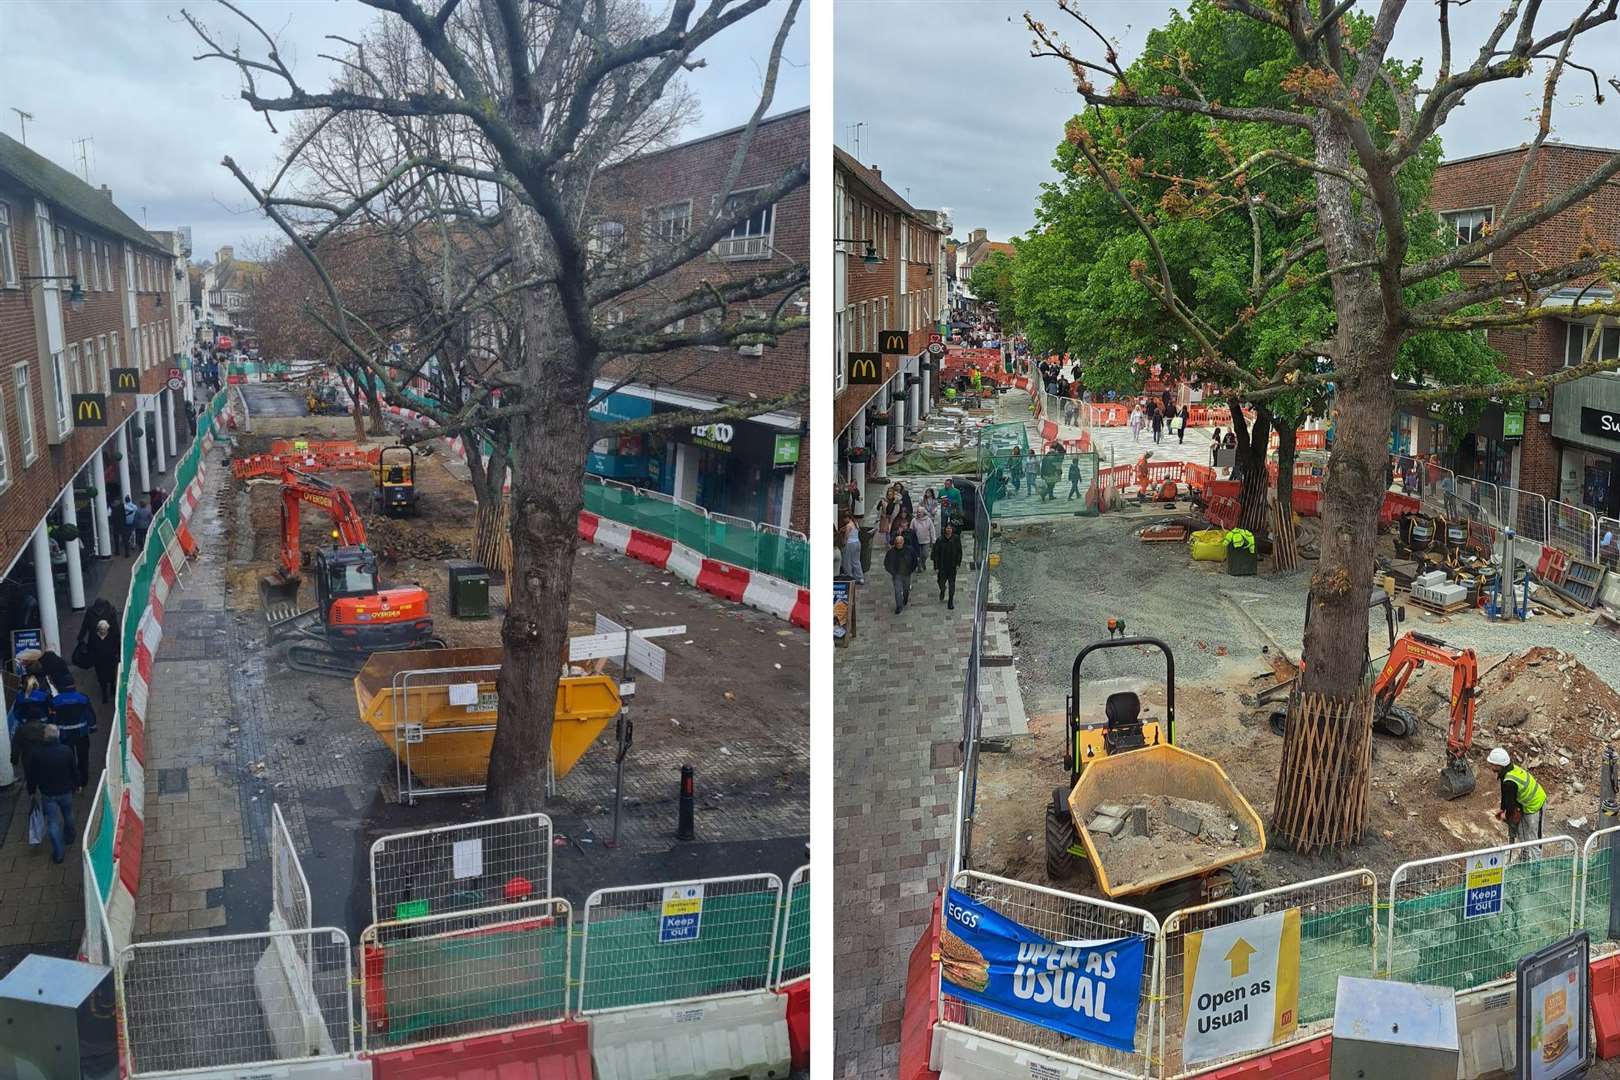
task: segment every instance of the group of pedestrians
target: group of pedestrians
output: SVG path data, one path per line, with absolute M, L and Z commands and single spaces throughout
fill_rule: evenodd
M 1177 412 L 1170 394 L 1167 390 L 1162 396 L 1162 401 L 1150 398 L 1146 400 L 1146 405 L 1139 401 L 1134 406 L 1127 422 L 1134 440 L 1139 441 L 1144 428 L 1150 429 L 1153 442 L 1158 445 L 1166 434 L 1174 434 L 1179 442 L 1183 444 L 1190 417 L 1190 407 L 1183 404 Z
M 77 836 L 72 799 L 90 783 L 91 739 L 97 728 L 96 708 L 79 688 L 68 663 L 52 650 L 27 650 L 17 656 L 23 682 L 6 716 L 10 766 L 22 771 L 30 801 L 30 844 L 48 839 L 54 863 L 61 864 Z M 109 602 L 100 599 L 86 614 L 74 654 L 75 663 L 95 671 L 103 703 L 110 702 L 115 685 L 120 646 L 116 632 L 117 612 Z
M 120 556 L 137 556 L 143 548 L 154 517 L 163 504 L 166 494 L 161 488 L 154 488 L 149 497 L 137 503 L 131 495 L 126 494 L 119 505 L 110 512 L 109 518 L 112 529 L 113 553 Z
M 960 532 L 964 519 L 962 493 L 949 478 L 938 493 L 930 486 L 917 504 L 903 484 L 893 483 L 877 503 L 875 542 L 884 552 L 882 565 L 892 580 L 896 614 L 900 614 L 910 601 L 912 578 L 932 561 L 941 600 L 953 610 L 956 577 L 962 558 Z M 860 527 L 855 516 L 847 514 L 841 527 L 842 573 L 860 584 L 865 584 Z

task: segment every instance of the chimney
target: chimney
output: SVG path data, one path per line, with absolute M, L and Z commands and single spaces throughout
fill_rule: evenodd
M 216 262 L 224 262 L 233 259 L 233 248 L 230 246 L 223 246 L 216 251 Z
M 867 166 L 867 167 L 874 177 L 881 180 L 882 178 L 881 168 L 875 164 Z
M 987 238 L 987 230 L 984 228 L 978 228 L 971 231 L 969 243 L 973 244 L 985 242 Z
M 107 198 L 109 202 L 113 201 L 113 195 L 108 185 L 102 184 L 100 188 L 101 193 Z

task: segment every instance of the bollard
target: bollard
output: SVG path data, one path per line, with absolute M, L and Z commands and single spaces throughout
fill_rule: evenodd
M 680 790 L 678 814 L 677 840 L 690 841 L 695 838 L 694 823 L 694 768 L 690 765 L 682 765 L 680 773 Z

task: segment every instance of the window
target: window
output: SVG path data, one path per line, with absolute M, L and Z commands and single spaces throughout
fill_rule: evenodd
M 625 228 L 622 222 L 603 220 L 592 224 L 587 244 L 587 253 L 591 258 L 601 261 L 607 261 L 619 254 L 623 247 L 625 235 Z
M 0 286 L 15 288 L 18 284 L 13 247 L 14 238 L 12 230 L 9 204 L 0 203 Z
M 120 341 L 118 331 L 112 331 L 109 336 L 109 367 L 122 367 L 120 357 Z
M 1585 349 L 1595 328 L 1576 323 L 1568 323 L 1567 328 L 1565 367 L 1571 367 L 1583 362 Z M 1620 358 L 1620 328 L 1609 327 L 1604 329 L 1595 354 L 1591 359 L 1604 360 Z
M 689 232 L 691 208 L 690 200 L 680 203 L 672 204 L 659 208 L 656 213 L 655 231 L 658 238 L 671 243 L 678 243 L 684 240 Z
M 32 412 L 29 365 L 25 363 L 14 366 L 14 389 L 17 399 L 17 408 L 20 446 L 24 467 L 30 465 L 38 456 Z
M 68 374 L 64 351 L 58 350 L 51 353 L 52 377 L 52 392 L 57 431 L 64 434 L 72 429 L 71 418 L 70 395 L 67 378 Z
M 82 234 L 75 233 L 74 238 L 74 252 L 77 270 L 77 277 L 82 289 L 88 289 L 92 286 L 87 271 L 85 253 L 86 242 Z
M 101 253 L 103 265 L 103 288 L 109 291 L 114 290 L 116 286 L 114 281 L 111 245 L 104 242 L 101 246 Z
M 67 348 L 67 369 L 68 379 L 67 390 L 69 394 L 86 392 L 82 381 L 83 375 L 81 365 L 81 350 L 79 344 L 69 344 Z
M 52 275 L 66 275 L 71 274 L 71 265 L 68 258 L 68 250 L 67 229 L 57 225 L 54 229 L 54 259 L 53 266 L 47 272 Z
M 715 307 L 703 312 L 699 318 L 700 332 L 707 333 L 719 329 L 722 324 L 721 311 Z M 720 346 L 715 344 L 700 346 L 704 351 L 720 351 Z
M 0 489 L 8 487 L 11 479 L 9 468 L 9 453 L 5 436 L 4 411 L 4 400 L 3 393 L 0 393 Z
M 102 392 L 110 392 L 111 381 L 107 335 L 100 335 L 96 341 L 96 365 L 99 372 L 99 387 Z
M 748 259 L 769 257 L 774 218 L 774 204 L 767 204 L 736 223 L 727 235 L 716 244 L 715 254 L 722 259 Z M 741 210 L 755 196 L 755 192 L 740 192 L 727 197 L 726 212 L 728 216 Z
M 1454 246 L 1465 246 L 1482 239 L 1493 218 L 1492 207 L 1442 212 L 1440 216 L 1447 226 Z

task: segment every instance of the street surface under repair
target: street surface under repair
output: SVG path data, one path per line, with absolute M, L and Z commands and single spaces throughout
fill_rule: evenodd
M 484 818 L 481 798 L 445 796 L 404 807 L 384 797 L 395 776 L 394 756 L 359 719 L 350 681 L 289 670 L 278 648 L 265 648 L 263 617 L 240 571 L 252 557 L 255 538 L 246 530 L 248 493 L 232 486 L 223 443 L 213 454 L 207 487 L 192 526 L 203 551 L 172 600 L 154 673 L 150 791 L 137 937 L 170 936 L 200 929 L 262 930 L 269 906 L 271 805 L 280 805 L 312 889 L 315 925 L 339 925 L 357 937 L 370 918 L 368 851 L 381 834 Z M 547 805 L 554 823 L 554 891 L 580 905 L 595 888 L 754 871 L 774 871 L 784 880 L 805 861 L 808 824 L 808 634 L 762 613 L 715 599 L 647 565 L 586 545 L 576 559 L 572 621 L 589 623 L 597 613 L 641 627 L 685 624 L 686 634 L 658 639 L 669 654 L 665 682 L 640 677 L 630 708 L 637 736 L 626 763 L 620 846 L 610 849 L 614 788 L 612 724 Z M 675 840 L 679 770 L 684 763 L 697 767 L 696 841 Z M 254 387 L 249 402 L 256 418 L 302 412 L 275 391 Z M 442 451 L 419 467 L 441 470 L 451 455 Z M 500 619 L 502 589 L 492 593 L 492 619 Z

